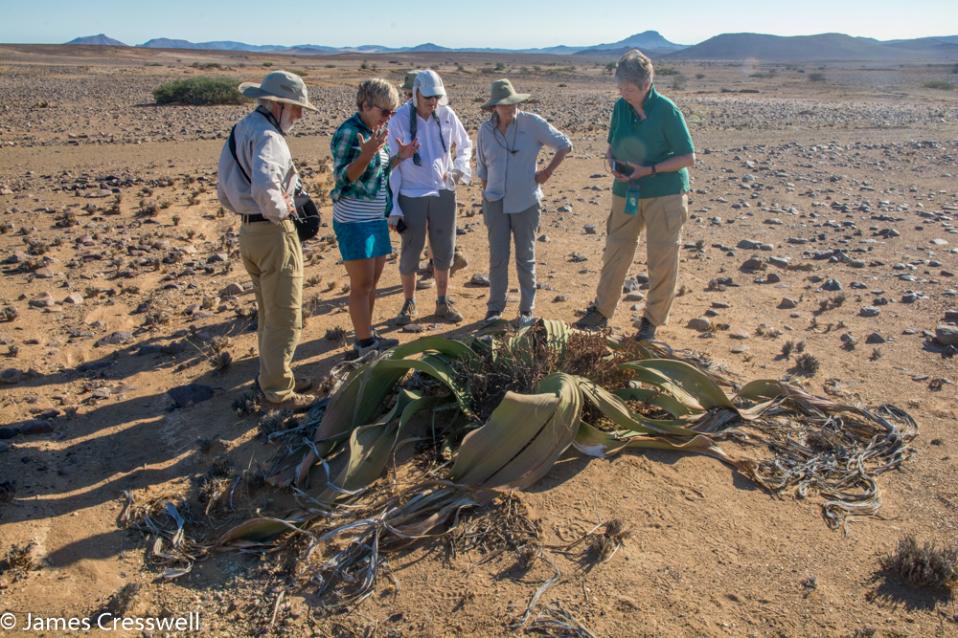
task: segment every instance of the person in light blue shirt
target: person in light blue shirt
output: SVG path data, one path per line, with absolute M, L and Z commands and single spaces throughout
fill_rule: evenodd
M 482 183 L 482 210 L 488 234 L 490 256 L 489 263 L 490 292 L 486 317 L 487 323 L 499 320 L 505 308 L 511 243 L 515 242 L 515 258 L 520 287 L 520 304 L 517 322 L 520 326 L 532 324 L 536 290 L 535 243 L 539 224 L 541 189 L 572 149 L 571 140 L 537 114 L 519 110 L 518 105 L 529 99 L 530 95 L 517 93 L 508 79 L 493 81 L 490 88 L 491 98 L 482 106 L 492 114 L 479 128 L 477 139 L 477 174 Z M 537 156 L 544 145 L 554 150 L 551 162 L 537 171 Z

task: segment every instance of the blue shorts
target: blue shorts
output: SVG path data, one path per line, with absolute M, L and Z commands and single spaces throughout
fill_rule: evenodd
M 387 221 L 384 217 L 380 219 L 365 222 L 343 223 L 334 220 L 333 227 L 343 261 L 362 260 L 388 255 L 392 253 L 392 248 Z

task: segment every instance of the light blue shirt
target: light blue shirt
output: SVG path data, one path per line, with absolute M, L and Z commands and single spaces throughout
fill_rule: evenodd
M 573 148 L 570 139 L 553 127 L 541 116 L 519 110 L 503 135 L 497 128 L 493 117 L 480 125 L 477 137 L 477 176 L 487 183 L 482 195 L 489 201 L 503 200 L 503 213 L 520 213 L 542 200 L 542 192 L 535 180 L 537 155 L 542 146 L 548 146 L 556 152 Z

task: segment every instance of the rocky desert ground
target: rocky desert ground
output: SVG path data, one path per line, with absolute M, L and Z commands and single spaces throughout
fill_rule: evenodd
M 302 73 L 321 112 L 309 115 L 290 138 L 295 157 L 313 193 L 328 191 L 328 136 L 349 113 L 357 80 L 375 75 L 400 81 L 404 70 L 429 66 L 441 73 L 463 123 L 474 134 L 490 80 L 504 76 L 535 97 L 532 109 L 572 136 L 576 149 L 546 187 L 538 256 L 540 316 L 572 321 L 591 299 L 600 265 L 611 183 L 601 161 L 615 88 L 604 59 L 463 55 L 296 57 L 0 44 L 0 561 L 0 612 L 86 619 L 104 608 L 129 617 L 200 612 L 203 636 L 450 636 L 567 635 L 544 626 L 512 628 L 534 592 L 555 573 L 547 564 L 513 575 L 507 557 L 444 553 L 427 543 L 394 558 L 372 597 L 345 613 L 322 612 L 308 589 L 290 577 L 289 554 L 216 554 L 176 580 L 165 581 L 146 537 L 119 522 L 129 494 L 136 502 L 178 502 L 208 478 L 236 476 L 266 463 L 273 453 L 255 414 L 239 416 L 232 405 L 248 391 L 255 371 L 255 303 L 238 257 L 237 222 L 215 199 L 216 159 L 230 126 L 249 106 L 157 107 L 150 92 L 164 81 L 203 74 L 255 81 L 276 67 Z M 890 402 L 909 412 L 920 424 L 913 455 L 900 469 L 881 475 L 882 509 L 835 531 L 824 524 L 816 497 L 770 496 L 708 457 L 660 452 L 624 453 L 609 461 L 569 458 L 519 499 L 547 543 L 562 544 L 615 517 L 624 521 L 629 537 L 610 560 L 588 571 L 561 556 L 553 559 L 563 577 L 541 600 L 574 616 L 595 636 L 958 637 L 958 604 L 950 593 L 916 591 L 881 575 L 880 561 L 906 535 L 945 546 L 958 539 L 958 358 L 958 102 L 954 91 L 925 87 L 935 80 L 954 82 L 954 65 L 888 66 L 661 62 L 656 85 L 684 110 L 698 150 L 682 251 L 681 291 L 662 340 L 704 354 L 737 380 L 788 378 L 815 394 L 867 407 Z M 298 374 L 321 379 L 347 350 L 346 278 L 329 227 L 305 247 L 307 322 L 296 361 Z M 486 252 L 477 185 L 459 189 L 460 241 L 470 264 L 453 278 L 452 291 L 467 319 L 458 328 L 421 319 L 422 334 L 461 334 L 474 329 L 484 313 Z M 644 245 L 640 245 L 613 331 L 631 335 L 643 304 Z M 390 263 L 383 278 L 377 319 L 383 332 L 406 340 L 418 337 L 388 325 L 402 303 L 396 266 Z M 283 498 L 265 489 L 241 507 L 279 508 Z M 3 635 L 87 635 L 51 629 Z M 433 291 L 423 290 L 420 306 L 431 307 Z

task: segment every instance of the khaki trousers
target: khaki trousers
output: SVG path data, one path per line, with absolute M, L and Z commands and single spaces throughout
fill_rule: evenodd
M 607 239 L 603 256 L 603 264 L 596 295 L 596 308 L 607 318 L 612 318 L 622 295 L 624 282 L 633 261 L 641 231 L 646 228 L 647 264 L 650 284 L 644 316 L 655 326 L 663 325 L 667 320 L 677 285 L 681 229 L 688 217 L 687 196 L 683 194 L 639 199 L 639 209 L 635 215 L 625 214 L 625 198 L 614 196 L 607 224 Z
M 292 392 L 295 384 L 291 363 L 302 332 L 302 305 L 303 259 L 301 246 L 293 222 L 287 219 L 280 224 L 269 222 L 243 223 L 239 232 L 241 258 L 254 286 L 258 312 L 257 325 L 259 356 L 258 383 L 267 400 L 274 402 L 284 401 Z

